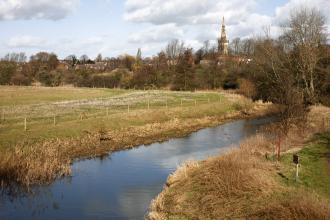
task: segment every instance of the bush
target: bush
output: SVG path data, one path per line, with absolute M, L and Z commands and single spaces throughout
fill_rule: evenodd
M 256 88 L 253 82 L 249 80 L 245 79 L 240 79 L 238 80 L 239 84 L 239 89 L 238 93 L 252 99 L 255 98 L 256 94 Z

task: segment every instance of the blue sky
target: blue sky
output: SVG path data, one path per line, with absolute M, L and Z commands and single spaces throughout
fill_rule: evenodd
M 99 52 L 105 57 L 117 56 L 124 53 L 135 54 L 138 48 L 142 48 L 143 56 L 150 56 L 155 54 L 165 47 L 166 43 L 172 39 L 177 38 L 183 40 L 185 44 L 196 49 L 201 46 L 204 41 L 209 40 L 214 41 L 218 36 L 221 17 L 225 15 L 229 39 L 236 37 L 246 38 L 261 35 L 264 27 L 271 27 L 272 34 L 276 36 L 280 33 L 279 24 L 287 18 L 290 11 L 299 7 L 303 4 L 319 8 L 325 15 L 330 14 L 330 4 L 328 0 L 279 0 L 275 1 L 265 0 L 143 0 L 19 0 L 0 0 L 0 57 L 9 52 L 18 52 L 23 51 L 30 55 L 39 51 L 55 52 L 61 59 L 71 54 L 81 55 L 86 54 L 93 59 Z

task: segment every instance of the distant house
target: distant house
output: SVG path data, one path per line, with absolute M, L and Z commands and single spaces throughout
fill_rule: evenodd
M 78 63 L 75 67 L 75 70 L 78 70 L 85 69 L 99 71 L 101 72 L 106 70 L 107 68 L 107 62 L 95 62 L 95 63 L 79 64 Z
M 70 66 L 66 61 L 60 61 L 58 65 L 57 64 L 57 69 L 60 70 L 68 70 Z

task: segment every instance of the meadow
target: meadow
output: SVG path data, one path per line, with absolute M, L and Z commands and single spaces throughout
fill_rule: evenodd
M 108 155 L 116 151 L 128 149 L 141 145 L 145 145 L 187 135 L 202 128 L 218 125 L 227 121 L 249 117 L 256 117 L 274 113 L 275 109 L 270 103 L 254 102 L 241 96 L 226 92 L 218 91 L 175 92 L 162 90 L 152 91 L 106 89 L 23 87 L 6 87 L 0 87 L 1 95 L 0 107 L 1 111 L 0 138 L 0 174 L 2 178 L 0 184 L 7 187 L 20 185 L 28 188 L 32 185 L 51 183 L 57 178 L 70 175 L 72 162 L 79 159 Z
M 19 142 L 28 141 L 38 141 L 53 138 L 78 137 L 84 134 L 85 131 L 94 132 L 103 129 L 115 129 L 155 122 L 164 122 L 170 118 L 162 112 L 172 112 L 171 117 L 186 118 L 217 115 L 218 110 L 225 111 L 233 110 L 233 106 L 229 105 L 228 99 L 218 92 L 180 92 L 158 91 L 140 91 L 130 90 L 108 89 L 70 88 L 20 87 L 10 87 L 2 86 L 0 89 L 0 112 L 1 116 L 0 133 L 0 146 L 5 147 L 12 146 Z M 136 114 L 147 117 L 131 117 Z

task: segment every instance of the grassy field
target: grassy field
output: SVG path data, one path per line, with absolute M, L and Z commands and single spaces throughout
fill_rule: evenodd
M 273 149 L 272 141 L 267 134 L 259 134 L 242 142 L 239 147 L 221 156 L 214 157 L 203 161 L 193 161 L 182 165 L 176 172 L 169 176 L 165 188 L 152 203 L 150 207 L 149 220 L 178 220 L 201 219 L 209 220 L 214 219 L 282 219 L 299 220 L 304 219 L 323 220 L 328 219 L 330 212 L 330 135 L 329 131 L 330 125 L 323 126 L 322 121 L 313 119 L 320 119 L 321 115 L 330 118 L 330 108 L 318 107 L 313 109 L 309 116 L 308 129 L 303 133 L 295 128 L 290 133 L 283 150 L 280 162 L 264 155 L 272 155 Z M 292 161 L 292 156 L 295 152 L 299 155 L 301 164 L 299 181 L 295 181 L 295 165 Z M 312 134 L 322 132 L 311 138 Z
M 314 137 L 311 143 L 304 148 L 298 152 L 300 159 L 300 173 L 298 181 L 295 180 L 295 173 L 296 169 L 292 162 L 292 154 L 287 154 L 283 156 L 281 162 L 283 166 L 282 169 L 282 173 L 285 177 L 281 180 L 289 186 L 300 188 L 305 188 L 316 191 L 317 193 L 322 194 L 330 199 L 330 133 L 326 133 L 322 134 L 319 134 Z
M 1 94 L 0 155 L 0 185 L 11 186 L 23 185 L 29 187 L 30 185 L 50 183 L 60 177 L 70 175 L 72 161 L 79 159 L 106 155 L 115 151 L 129 149 L 137 146 L 184 136 L 203 128 L 211 126 L 215 126 L 230 120 L 249 117 L 256 117 L 274 113 L 273 105 L 259 102 L 255 103 L 239 95 L 215 91 L 203 92 L 140 91 L 132 90 L 59 88 L 28 87 L 0 87 Z
M 172 112 L 171 117 L 185 118 L 205 116 L 212 116 L 218 114 L 218 110 L 225 111 L 235 110 L 235 105 L 230 105 L 227 99 L 219 93 L 215 92 L 178 92 L 156 91 L 144 91 L 101 89 L 69 88 L 21 87 L 0 87 L 0 112 L 1 116 L 0 133 L 0 145 L 4 147 L 14 145 L 19 141 L 37 141 L 52 138 L 77 137 L 84 134 L 84 131 L 94 132 L 100 129 L 117 129 L 129 126 L 141 125 L 154 122 L 162 122 L 170 119 L 166 114 L 158 114 L 165 111 Z M 144 118 L 131 116 L 136 114 L 146 115 Z M 25 132 L 25 118 L 27 130 Z M 148 109 L 148 116 L 145 114 Z

